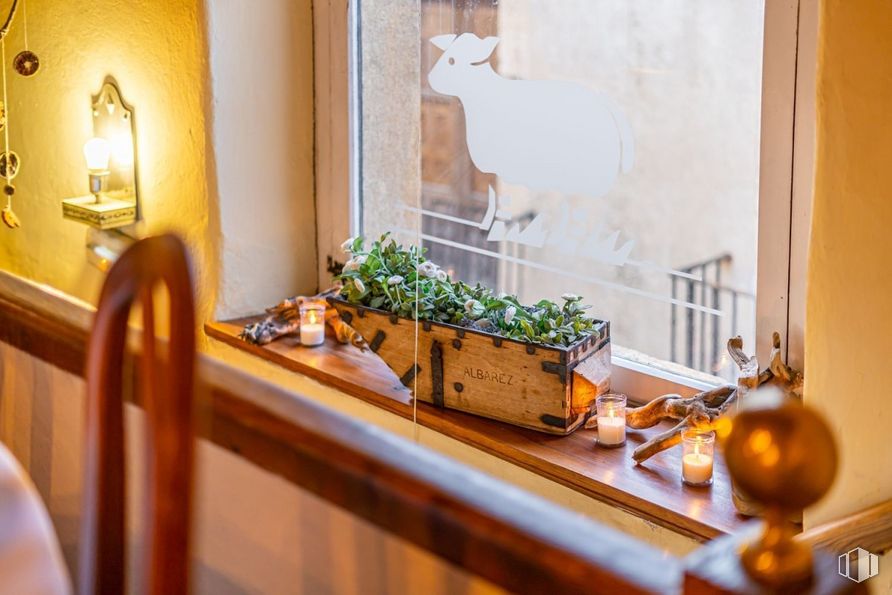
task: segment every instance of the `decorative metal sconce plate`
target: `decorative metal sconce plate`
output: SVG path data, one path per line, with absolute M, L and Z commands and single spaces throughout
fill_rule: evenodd
M 92 98 L 93 133 L 95 137 L 106 139 L 110 146 L 109 171 L 106 189 L 101 195 L 101 200 L 97 201 L 93 195 L 63 200 L 63 216 L 101 229 L 118 228 L 135 223 L 138 217 L 137 165 L 133 109 L 124 102 L 116 82 L 108 76 L 97 95 Z

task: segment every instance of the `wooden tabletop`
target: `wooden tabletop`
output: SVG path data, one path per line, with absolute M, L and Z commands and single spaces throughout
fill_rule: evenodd
M 598 448 L 594 442 L 596 431 L 582 429 L 568 436 L 548 435 L 452 410 L 443 410 L 418 402 L 419 423 L 589 496 L 616 506 L 657 524 L 704 541 L 740 529 L 746 520 L 733 507 L 728 471 L 721 456 L 717 454 L 713 485 L 709 488 L 692 488 L 681 484 L 681 464 L 678 449 L 666 451 L 637 466 L 631 458 L 631 450 L 666 426 L 643 431 L 628 430 L 626 447 L 613 450 Z M 330 335 L 322 347 L 303 348 L 296 338 L 286 337 L 265 346 L 251 345 L 237 337 L 245 323 L 256 321 L 256 317 L 207 324 L 204 329 L 209 336 L 294 371 L 314 378 L 402 417 L 411 419 L 413 410 L 411 393 L 400 382 L 397 376 L 375 354 L 339 344 Z

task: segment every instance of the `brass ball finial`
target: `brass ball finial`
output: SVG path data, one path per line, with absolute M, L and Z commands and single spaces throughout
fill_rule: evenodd
M 761 537 L 746 547 L 742 554 L 742 563 L 749 574 L 760 583 L 777 586 L 808 582 L 812 574 L 812 555 L 809 547 L 793 540 L 793 529 L 787 519 L 788 515 L 817 502 L 831 488 L 838 462 L 834 438 L 827 424 L 819 414 L 796 399 L 786 397 L 781 391 L 770 389 L 758 391 L 748 397 L 740 412 L 734 417 L 731 430 L 725 442 L 725 456 L 732 478 L 745 495 L 765 507 L 765 530 Z

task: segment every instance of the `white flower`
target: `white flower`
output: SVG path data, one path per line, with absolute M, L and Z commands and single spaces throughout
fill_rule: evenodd
M 566 293 L 561 296 L 563 300 L 568 301 L 577 301 L 581 298 L 580 297 L 574 294 L 570 293 Z
M 504 321 L 506 325 L 510 325 L 516 313 L 516 307 L 510 305 L 506 310 L 504 316 Z
M 418 265 L 418 274 L 423 277 L 429 278 L 433 278 L 437 276 L 438 266 L 429 260 Z
M 397 285 L 403 282 L 404 280 L 403 276 L 398 275 L 394 275 L 390 277 L 389 277 L 387 281 L 387 284 L 391 286 Z
M 464 308 L 468 316 L 474 318 L 478 318 L 484 313 L 485 309 L 483 305 L 478 301 L 474 299 L 469 299 L 464 303 Z
M 348 260 L 343 268 L 343 272 L 349 272 L 359 270 L 360 266 L 367 260 L 367 257 L 363 255 L 358 255 Z
M 352 247 L 354 242 L 356 238 L 352 237 L 349 238 L 341 244 L 341 248 L 343 252 L 348 253 L 352 253 Z
M 361 279 L 357 278 L 356 278 L 352 281 L 359 292 L 364 293 L 366 290 L 364 284 Z
M 443 282 L 447 282 L 448 280 L 448 274 L 443 270 L 441 269 L 437 271 L 436 276 L 438 281 Z

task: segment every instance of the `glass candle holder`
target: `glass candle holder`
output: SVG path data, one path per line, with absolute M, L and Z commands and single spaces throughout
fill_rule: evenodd
M 615 448 L 623 446 L 626 442 L 625 423 L 626 396 L 619 394 L 608 394 L 597 397 L 596 402 L 597 428 L 598 434 L 597 442 L 599 446 L 607 448 Z
M 682 432 L 682 445 L 683 449 L 682 460 L 682 479 L 685 484 L 692 486 L 707 486 L 713 483 L 713 469 L 715 433 L 711 431 L 707 432 L 690 429 Z
M 325 318 L 326 304 L 323 302 L 307 302 L 299 306 L 300 316 L 300 340 L 302 345 L 309 346 L 317 346 L 323 344 L 325 336 Z

